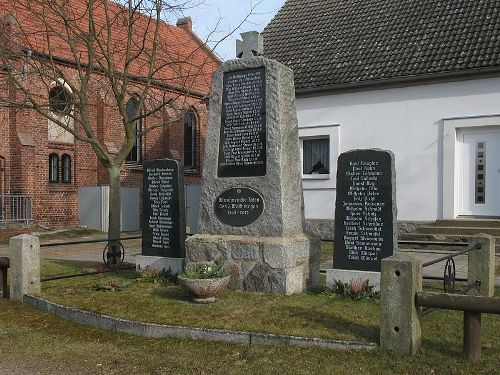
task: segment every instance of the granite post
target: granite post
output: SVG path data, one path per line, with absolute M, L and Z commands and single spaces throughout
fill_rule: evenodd
M 10 238 L 9 242 L 10 272 L 11 277 L 10 284 L 10 299 L 16 301 L 22 302 L 24 294 L 35 294 L 40 293 L 40 262 L 39 251 L 40 247 L 38 238 L 27 234 L 23 234 Z
M 416 294 L 422 290 L 422 266 L 420 261 L 404 254 L 399 253 L 381 261 L 380 312 L 380 344 L 381 348 L 397 355 L 404 356 L 414 356 L 421 345 L 421 308 L 415 305 Z
M 486 234 L 481 234 L 469 240 L 469 245 L 480 243 L 480 248 L 468 252 L 468 283 L 471 284 L 477 281 L 481 282 L 479 289 L 478 294 L 483 296 L 490 297 L 494 296 L 495 284 L 495 238 Z
M 217 261 L 226 265 L 231 273 L 230 289 L 289 294 L 302 291 L 316 279 L 315 274 L 319 272 L 319 247 L 317 242 L 312 242 L 303 234 L 304 218 L 302 187 L 293 75 L 292 70 L 275 61 L 257 56 L 261 50 L 261 36 L 256 32 L 242 34 L 244 41 L 239 44 L 239 54 L 243 59 L 227 61 L 213 74 L 209 108 L 209 123 L 205 152 L 199 222 L 199 233 L 186 241 L 187 262 Z

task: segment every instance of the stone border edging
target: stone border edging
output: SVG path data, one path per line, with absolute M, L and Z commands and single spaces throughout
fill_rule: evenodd
M 218 329 L 197 328 L 140 322 L 117 318 L 65 306 L 27 294 L 24 294 L 23 302 L 36 309 L 79 324 L 92 326 L 97 328 L 151 338 L 177 338 L 224 342 L 251 345 L 285 345 L 303 347 L 319 347 L 345 351 L 372 350 L 376 348 L 378 344 L 352 341 L 346 341 L 304 337 L 239 331 L 233 331 Z

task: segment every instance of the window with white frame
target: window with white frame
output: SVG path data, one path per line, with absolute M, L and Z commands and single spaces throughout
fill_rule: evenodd
M 305 182 L 304 188 L 332 188 L 335 184 L 336 165 L 339 149 L 339 125 L 311 125 L 299 127 L 299 138 L 301 157 L 302 179 L 309 182 Z

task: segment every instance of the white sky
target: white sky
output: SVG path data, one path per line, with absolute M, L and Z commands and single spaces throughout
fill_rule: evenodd
M 242 32 L 253 31 L 262 31 L 263 29 L 285 2 L 284 0 L 203 0 L 203 3 L 190 9 L 185 9 L 184 16 L 190 16 L 193 22 L 193 30 L 202 40 L 208 40 L 211 47 L 214 47 L 214 42 L 222 39 L 236 28 L 235 32 L 220 43 L 215 49 L 216 53 L 224 60 L 227 60 L 235 58 L 236 39 L 241 39 L 239 34 Z M 240 24 L 249 13 L 250 15 L 247 20 L 237 29 Z M 255 7 L 251 15 L 251 10 L 254 5 Z

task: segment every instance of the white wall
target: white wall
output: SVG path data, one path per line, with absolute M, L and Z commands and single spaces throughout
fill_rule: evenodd
M 398 220 L 435 220 L 443 217 L 443 137 L 450 136 L 454 138 L 455 134 L 444 134 L 443 119 L 487 116 L 500 114 L 500 78 L 484 79 L 409 87 L 340 94 L 297 99 L 297 110 L 300 129 L 329 125 L 338 125 L 339 152 L 360 148 L 377 148 L 391 150 L 395 155 L 396 165 Z M 325 188 L 322 180 L 315 186 L 313 181 L 304 180 L 304 198 L 307 218 L 334 218 L 335 187 L 333 182 L 336 171 L 332 168 L 330 176 L 332 186 Z

